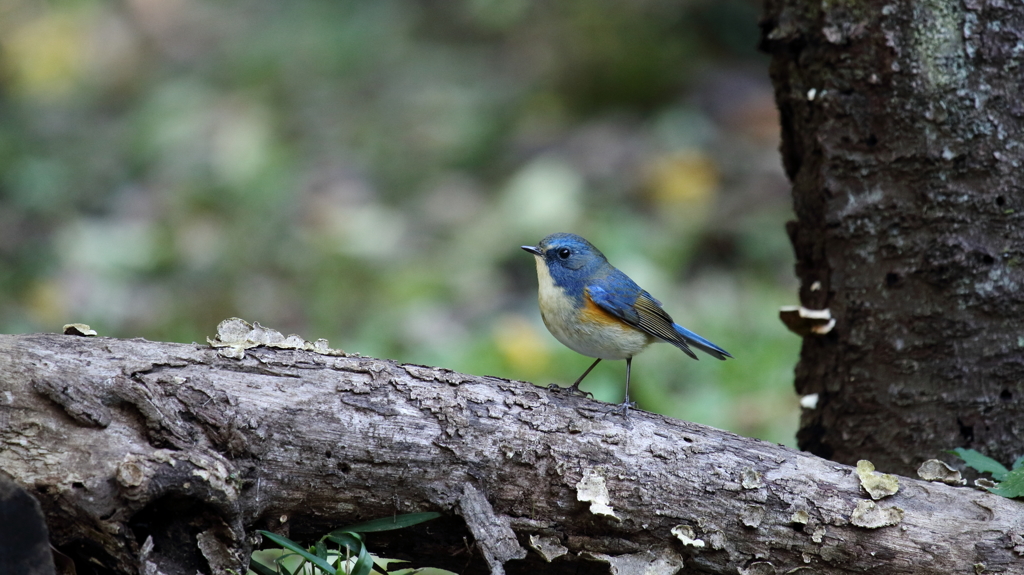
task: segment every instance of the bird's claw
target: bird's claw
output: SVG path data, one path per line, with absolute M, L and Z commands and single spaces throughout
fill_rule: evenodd
M 628 412 L 630 408 L 636 408 L 636 403 L 631 401 L 627 400 L 617 406 L 611 411 L 619 413 L 624 417 L 628 417 Z
M 547 387 L 548 390 L 559 392 L 565 391 L 571 395 L 587 397 L 591 399 L 595 396 L 590 392 L 584 391 L 575 386 L 563 387 L 551 382 Z

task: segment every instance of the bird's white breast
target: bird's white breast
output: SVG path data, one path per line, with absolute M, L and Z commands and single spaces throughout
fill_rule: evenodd
M 590 324 L 580 322 L 580 311 L 576 303 L 563 288 L 556 285 L 543 258 L 536 257 L 539 288 L 539 305 L 544 323 L 555 338 L 564 345 L 577 352 L 586 356 L 611 360 L 620 360 L 632 357 L 641 352 L 653 339 L 645 333 L 629 326 L 595 322 Z

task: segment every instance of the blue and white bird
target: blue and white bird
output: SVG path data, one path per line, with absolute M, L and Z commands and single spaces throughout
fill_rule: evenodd
M 602 359 L 626 361 L 626 379 L 625 400 L 621 406 L 625 411 L 632 405 L 629 400 L 629 385 L 632 358 L 652 343 L 662 341 L 674 345 L 694 359 L 698 359 L 691 346 L 721 360 L 733 357 L 719 346 L 675 323 L 662 308 L 660 303 L 625 274 L 610 264 L 602 253 L 587 240 L 575 234 L 555 233 L 546 237 L 536 246 L 520 246 L 535 256 L 539 285 L 539 306 L 544 323 L 557 340 L 576 352 L 596 359 L 568 390 L 580 394 L 579 384 Z

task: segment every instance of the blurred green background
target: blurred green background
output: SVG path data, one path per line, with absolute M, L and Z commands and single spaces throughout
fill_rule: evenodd
M 564 348 L 546 332 L 537 312 L 534 258 L 518 249 L 558 230 L 580 233 L 663 302 L 677 321 L 731 351 L 736 360 L 694 362 L 669 345 L 655 346 L 634 362 L 633 397 L 645 409 L 792 445 L 798 409 L 791 381 L 800 343 L 777 319 L 778 306 L 796 302 L 791 250 L 783 227 L 792 210 L 777 150 L 779 129 L 765 57 L 756 53 L 758 0 L 559 0 L 267 1 L 128 0 L 0 1 L 0 333 L 59 331 L 63 323 L 83 322 L 109 336 L 202 343 L 221 319 L 235 316 L 363 354 L 536 382 L 570 384 L 591 361 Z M 604 401 L 621 402 L 625 362 L 605 362 L 583 385 Z

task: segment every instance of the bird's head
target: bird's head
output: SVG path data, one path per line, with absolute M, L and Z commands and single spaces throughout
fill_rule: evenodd
M 536 246 L 521 246 L 523 250 L 533 254 L 545 263 L 549 272 L 558 284 L 563 284 L 570 278 L 578 279 L 597 271 L 608 262 L 605 257 L 598 249 L 585 239 L 577 235 L 568 233 L 555 233 L 546 237 Z

